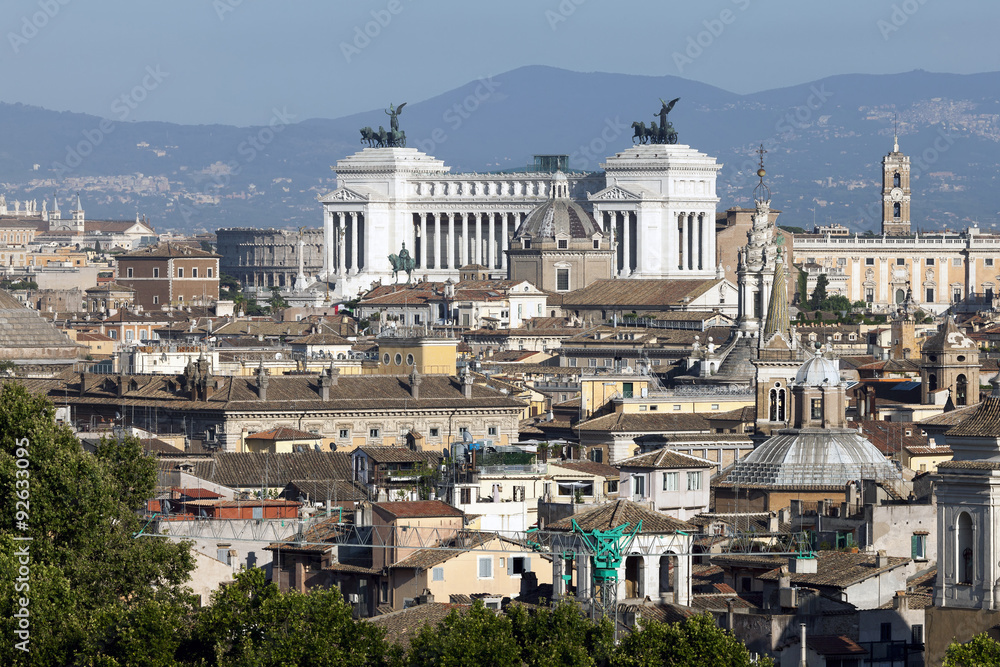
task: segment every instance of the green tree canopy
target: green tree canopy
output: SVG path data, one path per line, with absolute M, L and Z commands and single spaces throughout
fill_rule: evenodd
M 181 655 L 196 664 L 242 667 L 259 666 L 308 665 L 318 667 L 381 667 L 388 664 L 389 654 L 383 629 L 369 623 L 353 620 L 351 607 L 345 603 L 338 589 L 313 589 L 307 595 L 294 591 L 282 594 L 275 584 L 267 580 L 262 569 L 252 568 L 238 574 L 234 584 L 221 588 L 213 594 L 211 605 L 200 613 L 193 629 L 190 644 L 182 648 Z
M 985 633 L 981 633 L 965 644 L 954 642 L 948 647 L 943 664 L 947 667 L 978 667 L 990 665 L 1000 665 L 1000 644 Z
M 827 298 L 827 292 L 828 280 L 825 274 L 820 274 L 817 279 L 815 287 L 809 301 L 809 305 L 812 310 L 816 310 L 820 309 L 821 305 Z
M 0 592 L 0 625 L 6 637 L 14 637 L 16 600 L 26 595 L 30 602 L 30 653 L 19 651 L 8 642 L 0 643 L 0 664 L 77 664 L 81 655 L 105 655 L 110 666 L 127 653 L 130 639 L 154 640 L 157 630 L 142 624 L 158 618 L 180 619 L 191 611 L 190 591 L 184 586 L 194 565 L 188 546 L 157 539 L 133 539 L 141 521 L 135 511 L 153 488 L 155 475 L 136 438 L 101 443 L 97 455 L 87 453 L 68 427 L 55 424 L 53 407 L 46 398 L 32 395 L 16 382 L 0 384 Z M 14 553 L 26 544 L 16 538 L 30 537 L 28 590 L 18 591 L 14 587 L 20 564 Z M 160 639 L 169 643 L 177 640 L 163 636 L 160 628 Z M 27 467 L 17 461 L 27 460 Z
M 746 646 L 728 631 L 718 628 L 710 615 L 704 614 L 690 617 L 681 623 L 666 624 L 655 621 L 644 621 L 640 628 L 623 638 L 609 663 L 614 667 L 686 667 L 692 665 L 703 667 L 764 667 L 774 664 L 769 658 L 753 660 Z

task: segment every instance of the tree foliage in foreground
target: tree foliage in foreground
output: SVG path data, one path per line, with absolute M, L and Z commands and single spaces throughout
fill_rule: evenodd
M 1000 665 L 1000 644 L 985 633 L 981 633 L 965 644 L 954 642 L 948 647 L 943 664 L 947 667 L 976 667 Z
M 753 659 L 746 646 L 729 631 L 718 628 L 710 615 L 704 614 L 691 617 L 682 622 L 669 624 L 652 621 L 642 623 L 641 628 L 625 637 L 618 646 L 611 660 L 612 667 L 685 667 L 691 665 L 702 667 L 766 667 L 774 664 L 769 658 Z

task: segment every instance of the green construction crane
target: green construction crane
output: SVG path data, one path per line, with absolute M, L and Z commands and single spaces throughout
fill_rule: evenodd
M 617 603 L 618 571 L 621 565 L 624 553 L 628 550 L 637 534 L 641 531 L 641 519 L 629 533 L 630 522 L 606 531 L 595 529 L 588 531 L 583 530 L 574 519 L 572 523 L 573 532 L 579 535 L 581 539 L 591 552 L 591 561 L 593 573 L 593 607 L 595 615 L 599 612 L 603 616 L 610 616 L 615 623 L 617 637 L 617 624 L 616 617 Z

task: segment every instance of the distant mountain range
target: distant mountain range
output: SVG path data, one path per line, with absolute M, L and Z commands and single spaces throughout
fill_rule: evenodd
M 670 117 L 683 143 L 714 156 L 725 165 L 719 176 L 720 209 L 749 203 L 756 180 L 756 148 L 763 143 L 773 207 L 782 211 L 782 224 L 811 228 L 815 223 L 840 222 L 859 232 L 878 229 L 880 160 L 892 148 L 894 118 L 898 123 L 899 145 L 913 160 L 913 223 L 916 230 L 957 229 L 977 221 L 987 232 L 1000 221 L 997 181 L 1000 168 L 1000 73 L 960 75 L 916 71 L 894 75 L 840 75 L 797 86 L 742 95 L 681 78 L 574 72 L 546 67 L 524 67 L 406 106 L 399 120 L 409 143 L 461 171 L 510 170 L 530 163 L 534 154 L 569 154 L 572 168 L 597 171 L 604 158 L 631 145 L 632 121 L 652 122 L 662 99 L 681 98 Z M 190 231 L 232 226 L 283 227 L 320 226 L 321 216 L 316 197 L 334 187 L 332 164 L 361 148 L 359 127 L 389 125 L 382 108 L 337 119 L 299 119 L 284 109 L 276 109 L 268 126 L 181 125 L 159 122 L 132 122 L 0 102 L 0 123 L 6 129 L 0 151 L 0 187 L 9 200 L 61 197 L 61 210 L 69 209 L 68 195 L 80 192 L 88 218 L 131 218 L 139 210 L 159 229 Z

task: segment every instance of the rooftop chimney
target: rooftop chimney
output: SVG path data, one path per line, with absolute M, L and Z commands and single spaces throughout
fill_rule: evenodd
M 465 399 L 472 399 L 473 381 L 473 377 L 467 368 L 462 377 L 462 391 Z
M 267 388 L 269 380 L 267 372 L 263 365 L 262 360 L 258 368 L 257 375 L 258 395 L 260 401 L 267 401 Z
M 897 590 L 893 599 L 893 609 L 899 611 L 904 611 L 908 609 L 908 600 L 905 590 Z
M 889 559 L 885 550 L 878 550 L 876 557 L 876 567 L 881 568 L 887 567 L 889 564 Z
M 419 400 L 419 387 L 422 382 L 422 378 L 415 368 L 414 368 L 409 377 L 410 381 L 410 392 L 413 399 Z

